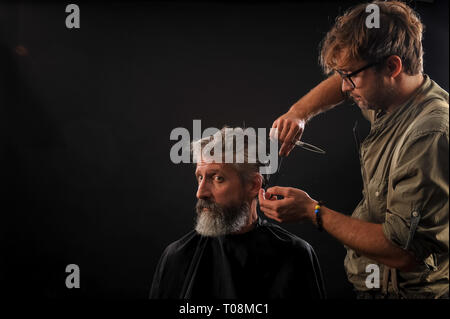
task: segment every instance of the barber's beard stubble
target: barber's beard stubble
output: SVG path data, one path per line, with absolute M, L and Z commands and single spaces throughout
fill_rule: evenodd
M 390 103 L 394 98 L 396 93 L 395 88 L 390 85 L 384 84 L 381 78 L 378 78 L 372 83 L 373 89 L 370 94 L 365 94 L 364 99 L 360 96 L 356 97 L 350 93 L 348 96 L 352 99 L 354 103 L 362 109 L 379 110 L 386 110 Z
M 244 201 L 240 206 L 226 206 L 220 205 L 208 200 L 199 199 L 196 206 L 197 217 L 196 220 L 196 225 L 195 229 L 200 235 L 214 237 L 237 232 L 247 225 L 249 217 L 250 208 L 249 204 Z

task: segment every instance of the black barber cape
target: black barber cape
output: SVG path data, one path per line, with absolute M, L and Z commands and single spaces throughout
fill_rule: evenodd
M 222 299 L 245 298 L 259 298 L 274 299 L 279 298 L 314 299 L 325 298 L 325 294 L 322 276 L 319 263 L 313 248 L 305 241 L 274 224 L 259 218 L 252 230 L 244 234 L 228 235 L 216 237 L 205 237 L 200 235 L 194 230 L 168 246 L 163 253 L 157 266 L 150 292 L 150 299 L 168 298 L 175 299 Z

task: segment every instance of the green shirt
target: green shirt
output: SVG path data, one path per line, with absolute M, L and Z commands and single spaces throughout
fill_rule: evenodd
M 362 174 L 364 185 L 363 198 L 354 211 L 352 217 L 369 222 L 382 224 L 383 232 L 387 239 L 397 246 L 412 252 L 422 264 L 412 272 L 401 272 L 396 270 L 398 292 L 404 296 L 410 298 L 436 298 L 448 293 L 449 287 L 449 228 L 449 126 L 448 93 L 425 75 L 425 82 L 407 101 L 392 112 L 377 118 L 372 110 L 365 116 L 371 119 L 371 130 L 361 146 L 360 155 Z M 375 261 L 360 255 L 347 246 L 347 255 L 344 263 L 348 278 L 358 291 L 375 291 L 382 288 L 367 288 L 366 280 L 371 271 L 366 272 L 366 267 L 370 264 L 376 264 L 379 268 L 380 282 L 382 282 L 385 266 Z M 388 281 L 388 292 L 394 291 L 393 283 Z M 393 162 L 394 151 L 398 153 Z M 413 227 L 416 220 L 418 227 Z

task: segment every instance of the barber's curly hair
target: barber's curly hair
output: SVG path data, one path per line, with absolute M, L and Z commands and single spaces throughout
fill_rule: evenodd
M 320 45 L 320 51 L 319 62 L 325 73 L 330 74 L 333 70 L 347 68 L 353 60 L 363 60 L 369 62 L 376 62 L 387 56 L 396 55 L 402 59 L 403 71 L 409 75 L 415 75 L 423 71 L 423 53 L 422 40 L 424 28 L 419 16 L 411 7 L 401 1 L 374 1 L 370 3 L 360 4 L 350 9 L 336 19 L 334 26 L 326 35 Z M 379 28 L 367 28 L 366 19 L 370 13 L 366 12 L 366 7 L 371 4 L 379 6 L 380 20 Z

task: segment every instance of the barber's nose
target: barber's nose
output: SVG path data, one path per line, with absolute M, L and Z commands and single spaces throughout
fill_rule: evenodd
M 348 92 L 353 90 L 353 87 L 351 83 L 349 83 L 349 81 L 345 79 L 343 79 L 342 81 L 342 85 L 341 88 L 343 93 Z
M 202 179 L 204 180 L 201 180 L 198 186 L 198 191 L 197 189 L 196 197 L 199 199 L 208 199 L 212 196 L 211 195 L 210 187 L 206 179 Z

